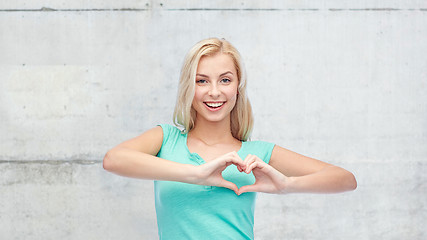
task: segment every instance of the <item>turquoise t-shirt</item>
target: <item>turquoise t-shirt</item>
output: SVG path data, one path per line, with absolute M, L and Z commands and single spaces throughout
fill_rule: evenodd
M 167 181 L 154 181 L 155 201 L 159 238 L 164 240 L 219 239 L 254 239 L 253 228 L 256 193 L 250 192 L 237 195 L 231 190 L 223 187 L 207 186 Z M 206 162 L 196 153 L 190 153 L 187 144 L 187 133 L 183 133 L 176 127 L 167 124 L 161 126 L 163 130 L 163 141 L 162 146 L 157 156 L 161 158 L 185 164 L 200 165 Z M 268 164 L 275 144 L 261 141 L 243 142 L 238 154 L 243 160 L 249 154 L 256 155 Z M 255 183 L 254 175 L 239 172 L 236 166 L 231 165 L 223 171 L 223 178 L 232 182 L 239 187 Z

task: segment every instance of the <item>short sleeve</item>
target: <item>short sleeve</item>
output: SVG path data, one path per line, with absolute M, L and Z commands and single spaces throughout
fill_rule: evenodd
M 176 127 L 168 124 L 159 124 L 163 131 L 163 137 L 161 149 L 157 155 L 159 157 L 163 154 L 167 152 L 168 153 L 173 153 L 174 150 L 175 152 L 177 147 L 178 149 L 180 145 L 180 142 L 181 144 L 183 139 L 181 131 Z
M 269 163 L 270 161 L 271 155 L 273 152 L 274 146 L 277 146 L 273 143 L 267 142 L 263 142 L 265 143 L 265 153 L 266 155 L 264 159 L 264 162 Z
M 261 142 L 263 146 L 262 148 L 264 151 L 265 157 L 264 155 L 263 161 L 267 163 L 268 164 L 271 158 L 272 152 L 274 148 L 275 144 L 268 142 Z
M 160 126 L 162 128 L 163 132 L 163 134 L 162 147 L 166 145 L 165 144 L 168 140 L 171 130 L 172 126 L 168 124 L 161 124 L 157 125 Z
M 269 142 L 261 141 L 250 141 L 245 143 L 247 145 L 246 149 L 245 154 L 250 154 L 255 155 L 262 159 L 264 162 L 269 163 L 272 153 L 275 144 Z

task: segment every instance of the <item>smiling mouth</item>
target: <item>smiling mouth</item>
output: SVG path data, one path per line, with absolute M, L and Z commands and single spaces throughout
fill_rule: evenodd
M 204 102 L 205 104 L 206 105 L 210 108 L 218 108 L 222 106 L 225 102 Z

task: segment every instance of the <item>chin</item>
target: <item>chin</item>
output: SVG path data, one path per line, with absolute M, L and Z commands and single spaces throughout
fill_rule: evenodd
M 200 114 L 200 117 L 204 119 L 206 121 L 212 123 L 218 123 L 226 120 L 228 120 L 226 119 L 230 117 L 229 113 L 228 115 L 223 115 L 223 114 L 215 116 L 208 116 L 211 114 Z

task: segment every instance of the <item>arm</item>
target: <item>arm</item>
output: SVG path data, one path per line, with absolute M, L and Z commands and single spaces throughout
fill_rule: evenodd
M 245 160 L 245 165 L 244 169 L 246 173 L 252 171 L 256 178 L 255 184 L 242 187 L 239 192 L 240 194 L 244 192 L 255 191 L 273 193 L 293 193 L 300 192 L 323 193 L 332 193 L 353 190 L 358 186 L 352 173 L 333 165 L 311 158 L 298 154 L 275 145 L 268 165 L 256 156 L 250 155 Z
M 122 176 L 137 178 L 162 180 L 179 181 L 187 182 L 186 175 L 185 173 L 188 166 L 163 159 L 155 157 L 162 145 L 163 133 L 161 127 L 156 127 L 135 138 L 125 141 L 107 152 L 103 160 L 103 166 L 105 170 L 109 171 Z
M 161 127 L 156 127 L 148 131 L 137 137 L 124 142 L 107 152 L 103 161 L 103 166 L 106 170 L 122 176 L 144 179 L 174 181 L 203 185 L 220 186 L 229 188 L 237 192 L 237 186 L 234 184 L 223 179 L 221 174 L 224 169 L 232 163 L 238 166 L 244 164 L 235 152 L 224 155 L 208 163 L 198 166 L 187 164 L 183 164 L 168 160 L 156 157 L 162 145 L 163 137 L 163 131 Z
M 356 189 L 357 185 L 356 179 L 352 173 L 342 168 L 293 152 L 278 146 L 275 146 L 269 164 L 274 168 L 286 176 L 289 177 L 287 186 L 288 192 L 302 192 L 325 193 L 332 193 L 352 190 Z

